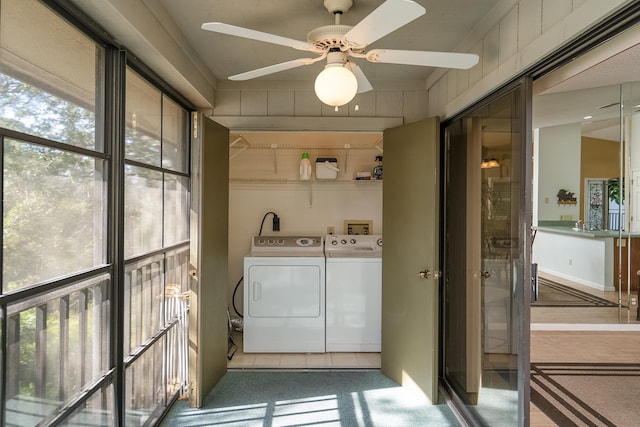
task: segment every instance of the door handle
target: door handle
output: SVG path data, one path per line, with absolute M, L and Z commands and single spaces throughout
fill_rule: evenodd
M 485 271 L 481 273 L 481 276 L 484 278 L 489 278 L 491 277 L 491 273 L 489 271 Z
M 420 271 L 418 276 L 422 279 L 428 279 L 430 278 L 432 273 L 427 269 Z

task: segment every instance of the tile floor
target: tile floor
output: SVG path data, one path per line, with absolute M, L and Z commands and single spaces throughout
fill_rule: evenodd
M 233 339 L 238 348 L 236 352 L 228 364 L 229 369 L 266 368 L 293 369 L 380 369 L 380 353 L 359 353 L 345 352 L 323 353 L 284 353 L 280 354 L 272 353 L 267 354 L 257 353 L 243 353 L 242 336 L 241 332 L 234 332 Z

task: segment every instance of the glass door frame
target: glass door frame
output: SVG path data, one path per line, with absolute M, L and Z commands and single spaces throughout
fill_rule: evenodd
M 445 129 L 457 121 L 466 119 L 502 97 L 515 92 L 519 92 L 515 109 L 521 116 L 512 118 L 511 129 L 515 129 L 519 134 L 517 142 L 512 140 L 512 144 L 518 144 L 519 158 L 511 158 L 512 166 L 520 169 L 518 218 L 519 250 L 521 267 L 517 273 L 516 286 L 513 303 L 518 311 L 517 324 L 511 325 L 518 329 L 517 341 L 512 344 L 517 355 L 517 365 L 518 425 L 528 425 L 530 396 L 529 384 L 530 372 L 530 310 L 531 288 L 531 254 L 532 194 L 532 182 L 530 178 L 533 172 L 532 155 L 532 77 L 524 76 L 502 87 L 456 116 L 443 122 L 441 126 L 441 169 L 443 176 L 447 174 L 448 157 L 445 138 Z M 445 186 L 447 180 L 443 178 L 441 182 L 441 243 L 441 266 L 440 270 L 444 273 L 440 291 L 441 298 L 440 303 L 440 361 L 439 372 L 440 382 L 445 391 L 451 398 L 451 402 L 460 415 L 470 424 L 482 423 L 467 405 L 448 381 L 445 374 L 446 348 L 446 318 L 445 301 L 447 294 L 445 289 L 448 273 L 446 266 L 446 248 L 449 243 L 446 238 L 447 194 Z M 467 197 L 467 194 L 458 194 L 454 197 Z

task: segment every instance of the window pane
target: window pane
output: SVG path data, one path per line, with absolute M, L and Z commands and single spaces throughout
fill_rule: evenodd
M 65 426 L 71 426 L 75 427 L 82 426 L 115 426 L 115 421 L 114 416 L 115 410 L 114 405 L 113 386 L 109 384 L 106 388 L 99 390 L 95 393 L 82 405 L 59 425 Z
M 529 318 L 520 311 L 529 307 L 526 286 L 522 238 L 529 233 L 522 196 L 528 193 L 524 170 L 516 159 L 523 159 L 525 122 L 523 107 L 524 85 L 520 85 L 449 124 L 445 130 L 445 239 L 444 258 L 445 278 L 443 290 L 443 378 L 479 425 L 504 426 L 523 425 L 519 418 L 525 405 L 521 391 L 528 388 L 528 335 L 521 337 L 521 331 L 529 329 L 520 322 Z
M 189 236 L 188 224 L 189 202 L 190 195 L 188 186 L 189 182 L 189 178 L 165 174 L 165 189 L 164 196 L 165 200 L 164 221 L 164 227 L 165 239 L 164 246 L 169 246 L 175 243 L 188 240 Z
M 2 0 L 0 14 L 0 93 L 0 126 L 49 139 L 90 149 L 101 149 L 102 144 L 96 142 L 95 112 L 96 108 L 96 87 L 100 87 L 96 73 L 96 65 L 102 61 L 102 49 L 36 0 Z
M 125 155 L 127 159 L 136 161 L 155 166 L 161 166 L 161 93 L 155 88 L 130 69 L 127 69 L 126 80 L 126 129 L 125 136 L 126 150 Z
M 103 161 L 84 156 L 13 140 L 6 139 L 4 146 L 3 254 L 3 287 L 5 291 L 23 287 L 105 263 L 105 221 Z
M 162 173 L 140 167 L 126 166 L 125 171 L 126 176 L 125 189 L 125 256 L 128 257 L 157 249 L 162 247 L 162 228 L 163 180 Z
M 188 335 L 189 315 L 188 311 L 189 303 L 189 248 L 168 252 L 166 256 L 166 275 L 167 283 L 165 295 L 165 318 L 168 323 L 176 318 L 178 322 L 167 332 L 167 346 L 169 350 L 167 356 L 167 364 L 168 394 L 173 395 L 188 384 Z
M 125 271 L 125 319 L 125 337 L 124 348 L 125 354 L 129 354 L 132 350 L 141 345 L 155 334 L 165 324 L 162 320 L 164 277 L 164 265 L 163 256 L 159 255 L 151 258 L 147 258 L 136 263 L 127 265 Z
M 9 351 L 7 365 L 14 368 L 7 371 L 6 388 L 7 425 L 34 425 L 55 412 L 63 405 L 78 395 L 83 388 L 103 375 L 108 370 L 109 346 L 108 342 L 110 309 L 108 277 L 101 277 L 71 285 L 24 302 L 8 306 L 7 327 L 7 338 Z
M 163 113 L 162 130 L 163 138 L 162 155 L 163 159 L 162 163 L 164 167 L 175 171 L 184 172 L 188 172 L 188 113 L 174 102 L 165 96 L 163 96 Z
M 161 339 L 143 353 L 132 365 L 128 367 L 125 374 L 126 390 L 125 402 L 126 410 L 127 426 L 142 426 L 153 413 L 155 409 L 166 404 L 166 387 L 163 380 L 163 368 L 164 340 Z
M 167 287 L 172 286 L 170 291 L 176 293 L 184 293 L 189 291 L 189 283 L 190 279 L 189 272 L 190 261 L 189 248 L 175 250 L 166 253 L 166 268 L 165 266 Z

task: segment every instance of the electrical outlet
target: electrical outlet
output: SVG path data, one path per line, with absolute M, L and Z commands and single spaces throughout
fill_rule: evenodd
M 573 261 L 572 258 L 569 258 L 568 263 L 570 266 L 573 265 Z
M 327 229 L 327 233 L 328 235 L 332 235 L 335 234 L 335 227 L 333 226 L 328 226 Z

